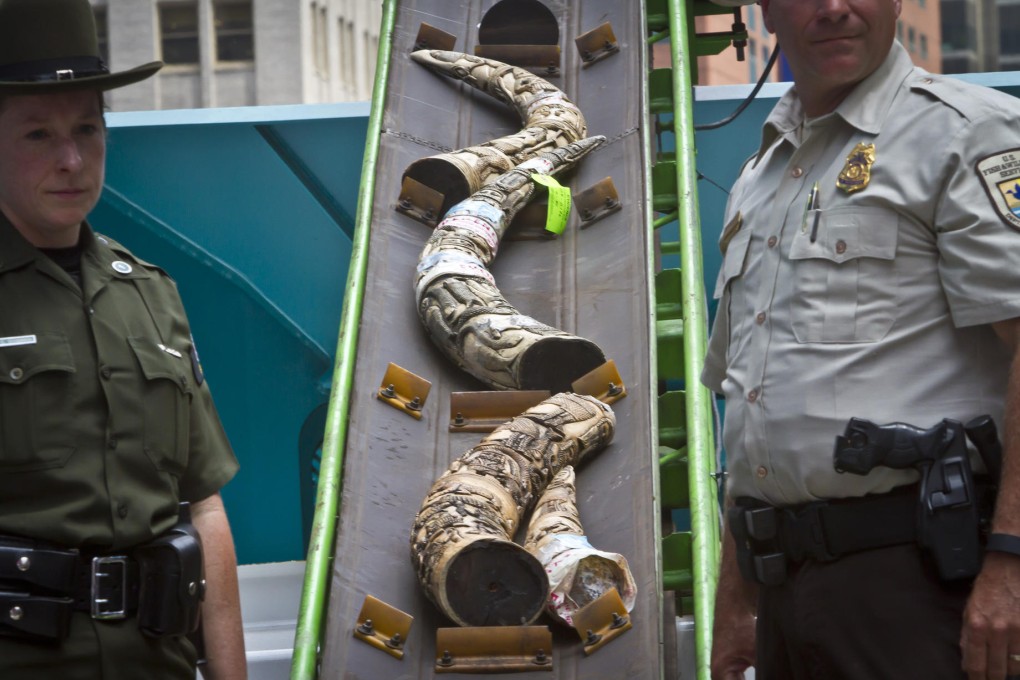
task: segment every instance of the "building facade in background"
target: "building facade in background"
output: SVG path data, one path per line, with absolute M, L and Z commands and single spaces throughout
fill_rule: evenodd
M 158 59 L 166 64 L 157 76 L 134 86 L 107 94 L 112 111 L 363 101 L 370 98 L 374 79 L 382 3 L 368 0 L 92 0 L 102 51 L 112 70 L 117 71 Z

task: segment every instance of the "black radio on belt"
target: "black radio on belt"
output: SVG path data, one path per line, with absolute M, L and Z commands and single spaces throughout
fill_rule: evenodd
M 878 466 L 900 469 L 917 469 L 921 475 L 917 513 L 918 543 L 930 553 L 943 581 L 970 578 L 977 574 L 981 565 L 980 534 L 982 519 L 989 515 L 985 507 L 988 501 L 979 494 L 970 465 L 965 435 L 969 435 L 976 445 L 995 484 L 1001 455 L 994 423 L 990 417 L 982 416 L 965 425 L 947 418 L 927 430 L 903 423 L 879 425 L 865 419 L 851 418 L 842 437 L 837 435 L 834 453 L 834 466 L 837 471 L 865 475 Z

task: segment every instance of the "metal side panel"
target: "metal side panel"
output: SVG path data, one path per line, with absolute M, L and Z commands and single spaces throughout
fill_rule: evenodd
M 438 354 L 417 319 L 412 289 L 413 272 L 429 229 L 394 210 L 403 170 L 417 158 L 516 132 L 521 126 L 512 111 L 463 85 L 437 76 L 407 59 L 422 20 L 457 36 L 457 50 L 474 51 L 476 26 L 493 1 L 410 0 L 399 7 L 379 158 L 367 278 L 344 467 L 341 505 L 320 676 L 348 680 L 379 680 L 433 678 L 436 628 L 451 625 L 422 594 L 409 558 L 409 537 L 413 520 L 428 489 L 449 464 L 479 441 L 481 434 L 447 432 L 450 392 L 486 389 Z M 587 658 L 575 631 L 540 618 L 554 630 L 554 671 L 516 674 L 522 678 L 606 680 L 661 678 L 667 665 L 664 654 L 674 654 L 673 631 L 663 629 L 656 454 L 653 450 L 654 393 L 649 362 L 649 219 L 643 184 L 646 160 L 640 134 L 643 32 L 639 10 L 614 0 L 587 0 L 583 3 L 547 2 L 561 26 L 562 76 L 552 80 L 586 113 L 590 134 L 604 134 L 611 142 L 585 158 L 575 172 L 561 180 L 576 193 L 611 175 L 621 197 L 622 209 L 582 231 L 574 214 L 566 232 L 556 240 L 504 242 L 491 270 L 500 289 L 524 314 L 596 341 L 619 368 L 629 395 L 613 406 L 619 422 L 614 443 L 578 471 L 577 484 L 581 517 L 592 545 L 627 556 L 639 588 L 631 630 Z M 415 616 L 401 661 L 352 637 L 363 599 L 369 594 Z M 389 361 L 433 382 L 421 420 L 416 420 L 374 398 Z M 610 20 L 621 48 L 620 53 L 583 69 L 572 38 Z

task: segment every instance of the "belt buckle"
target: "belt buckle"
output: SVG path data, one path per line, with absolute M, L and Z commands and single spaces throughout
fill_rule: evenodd
M 126 618 L 127 565 L 128 556 L 120 555 L 98 556 L 92 559 L 91 576 L 91 615 L 93 619 L 102 620 L 114 620 Z M 110 593 L 114 597 L 100 597 Z M 119 585 L 119 603 L 116 595 Z

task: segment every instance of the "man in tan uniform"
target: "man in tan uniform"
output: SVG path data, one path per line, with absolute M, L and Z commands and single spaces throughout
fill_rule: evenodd
M 794 74 L 795 86 L 775 107 L 764 126 L 760 149 L 745 165 L 730 195 L 721 246 L 725 255 L 716 290 L 719 305 L 702 381 L 727 399 L 724 438 L 728 461 L 728 502 L 795 510 L 799 521 L 781 527 L 811 546 L 787 552 L 786 577 L 767 586 L 741 578 L 732 528 L 728 526 L 716 606 L 712 677 L 730 680 L 753 664 L 759 679 L 998 678 L 1020 673 L 1020 555 L 1020 464 L 1020 324 L 1020 125 L 1020 100 L 915 68 L 903 47 L 894 40 L 900 0 L 772 0 L 761 2 L 767 28 L 775 34 Z M 889 526 L 914 531 L 918 472 L 879 466 L 865 476 L 836 473 L 832 445 L 851 417 L 930 428 L 944 418 L 965 422 L 984 413 L 992 416 L 1004 438 L 1003 471 L 988 553 L 976 581 L 944 582 L 914 537 L 889 539 Z
M 112 75 L 99 58 L 90 3 L 85 0 L 0 0 L 0 676 L 4 678 L 195 678 L 196 651 L 184 634 L 191 625 L 182 611 L 194 611 L 204 588 L 204 642 L 210 664 L 202 669 L 208 678 L 242 678 L 246 676 L 232 539 L 219 492 L 239 467 L 214 409 L 175 284 L 162 270 L 138 259 L 120 245 L 94 232 L 84 220 L 99 198 L 104 178 L 105 148 L 102 91 L 136 82 L 157 72 L 160 62 Z M 204 557 L 179 516 L 179 501 L 190 501 L 193 524 L 204 544 Z

